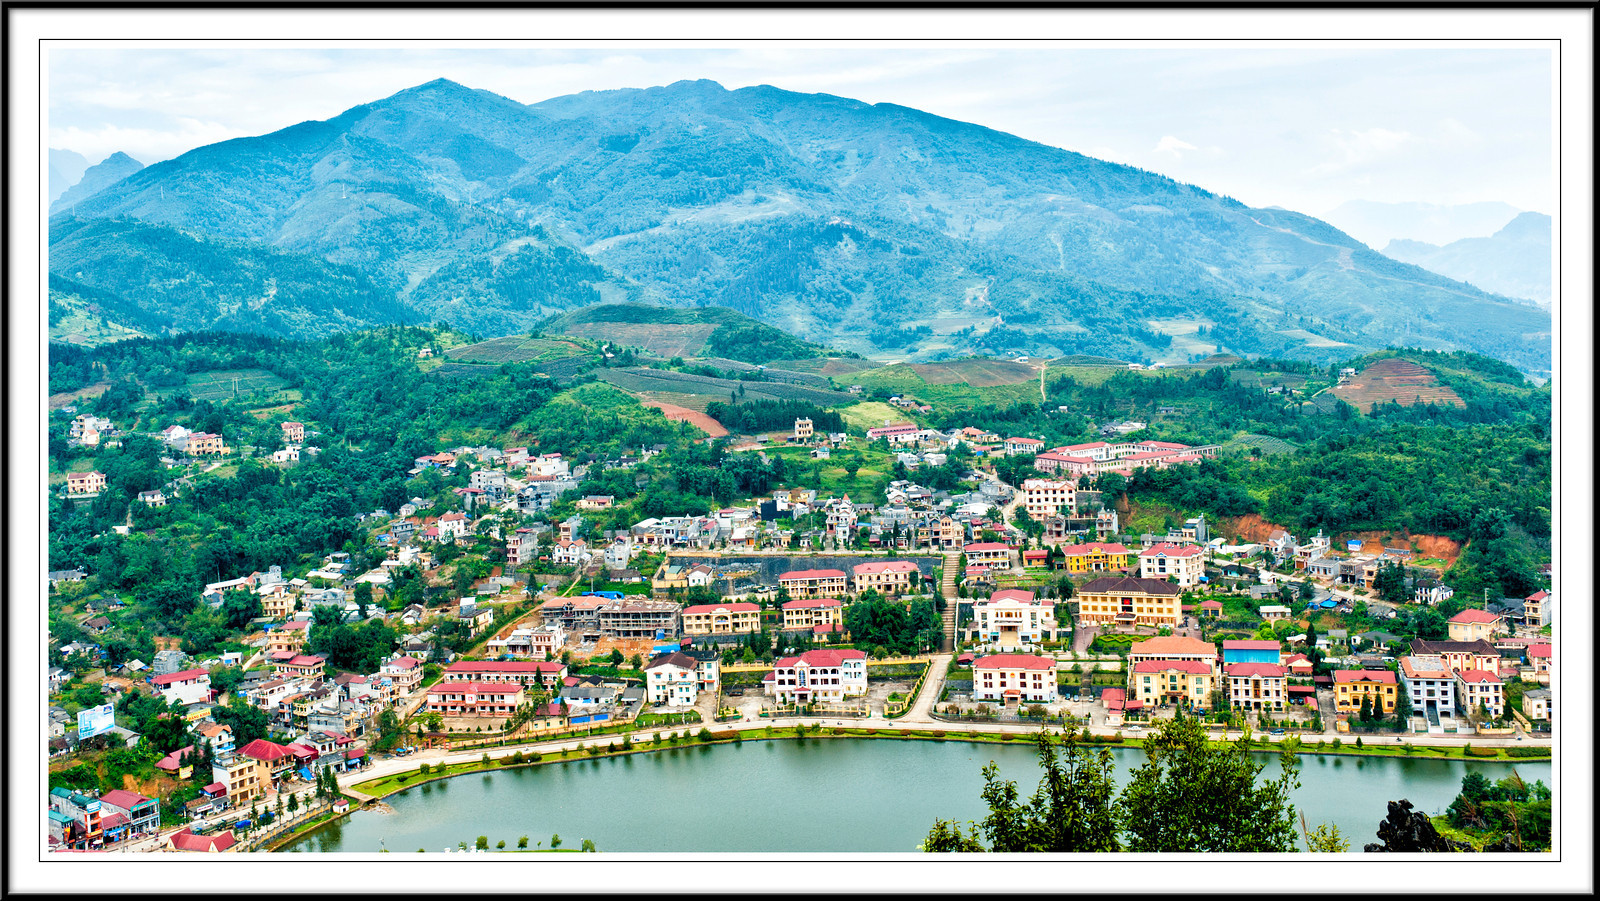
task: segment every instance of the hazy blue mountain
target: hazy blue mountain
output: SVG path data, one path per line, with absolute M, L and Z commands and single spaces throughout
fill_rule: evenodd
M 80 154 L 70 150 L 50 148 L 48 152 L 49 178 L 48 186 L 49 192 L 49 200 L 53 202 L 70 187 L 78 182 L 90 165 L 87 159 Z
M 1418 241 L 1393 240 L 1383 251 L 1385 255 L 1506 296 L 1527 299 L 1547 307 L 1551 299 L 1552 219 L 1544 214 L 1527 212 L 1519 215 L 1503 228 L 1488 237 L 1467 238 L 1439 246 Z
M 1504 202 L 1493 201 L 1454 205 L 1446 205 L 1411 202 L 1392 203 L 1366 200 L 1351 200 L 1324 214 L 1322 218 L 1374 249 L 1381 248 L 1395 240 L 1411 240 L 1440 245 L 1467 238 L 1486 236 L 1502 228 L 1522 211 Z
M 1406 340 L 1429 347 L 1475 349 L 1536 369 L 1549 367 L 1548 317 L 1539 311 L 1383 256 L 1324 222 L 1289 210 L 1257 209 L 1171 179 L 907 108 L 759 87 L 730 91 L 708 81 L 567 96 L 529 106 L 441 79 L 322 121 L 204 147 L 136 173 L 75 208 L 78 216 L 125 216 L 236 241 L 255 242 L 356 267 L 421 311 L 474 317 L 472 328 L 487 334 L 512 332 L 541 313 L 603 299 L 730 307 L 806 338 L 852 349 L 906 348 L 924 356 L 1010 349 L 1144 358 L 1171 353 L 1170 320 L 1204 321 L 1210 342 L 1237 352 L 1324 356 Z
M 51 202 L 50 210 L 52 214 L 69 209 L 114 184 L 144 168 L 142 163 L 119 151 L 84 171 L 80 179 Z

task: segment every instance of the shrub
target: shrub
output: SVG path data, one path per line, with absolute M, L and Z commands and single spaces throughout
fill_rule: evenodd
M 498 850 L 504 850 L 506 842 L 503 839 L 499 840 L 496 846 Z
M 1546 748 L 1530 747 L 1515 747 L 1504 749 L 1507 755 L 1514 758 L 1539 758 L 1552 756 L 1550 750 Z
M 512 764 L 523 764 L 525 759 L 522 751 L 517 751 L 512 754 L 510 760 Z
M 1482 758 L 1489 758 L 1498 757 L 1499 751 L 1492 748 L 1473 748 L 1468 745 L 1464 749 L 1466 756 Z
M 704 742 L 709 742 L 713 740 L 713 736 L 708 728 L 702 728 L 696 735 L 697 740 Z
M 426 763 L 419 764 L 418 774 L 423 775 L 428 775 L 430 772 L 430 765 Z

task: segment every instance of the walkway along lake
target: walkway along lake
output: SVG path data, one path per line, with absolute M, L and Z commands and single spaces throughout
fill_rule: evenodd
M 1033 745 L 808 737 L 803 740 L 749 740 L 735 744 L 691 746 L 603 759 L 588 759 L 463 775 L 407 789 L 386 799 L 393 813 L 364 809 L 283 849 L 287 852 L 439 852 L 487 834 L 491 848 L 503 839 L 509 851 L 525 833 L 531 848 L 559 833 L 563 848 L 575 849 L 587 838 L 602 852 L 737 852 L 890 853 L 915 851 L 937 817 L 963 822 L 984 817 L 981 768 L 994 759 L 1004 778 L 1016 780 L 1022 797 L 1031 796 L 1041 776 Z M 1475 770 L 1496 781 L 1515 768 L 1526 781 L 1551 783 L 1551 763 L 1346 757 L 1302 754 L 1299 787 L 1292 800 L 1310 824 L 1334 823 L 1356 851 L 1372 840 L 1389 800 L 1407 798 L 1428 814 L 1441 813 L 1457 794 L 1463 774 Z M 1139 749 L 1113 749 L 1119 786 L 1145 757 Z M 1279 773 L 1276 755 L 1262 755 L 1270 761 L 1263 776 Z

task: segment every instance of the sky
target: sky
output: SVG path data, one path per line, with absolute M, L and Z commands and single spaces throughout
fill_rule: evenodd
M 120 149 L 147 165 L 208 143 L 272 131 L 305 120 L 322 119 L 439 76 L 528 103 L 585 90 L 651 87 L 685 79 L 710 78 L 731 89 L 759 84 L 908 106 L 1108 160 L 1139 166 L 1259 206 L 1276 205 L 1319 216 L 1350 200 L 1443 204 L 1500 201 L 1524 210 L 1553 213 L 1551 52 L 1537 49 L 1378 49 L 1321 41 L 1277 48 L 1019 48 L 948 44 L 929 49 L 835 48 L 754 43 L 721 49 L 630 47 L 623 49 L 49 49 L 47 145 L 79 152 L 93 164 Z

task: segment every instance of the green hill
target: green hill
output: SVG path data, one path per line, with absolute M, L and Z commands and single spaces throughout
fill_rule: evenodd
M 833 353 L 826 348 L 799 339 L 776 328 L 729 309 L 718 307 L 679 308 L 625 304 L 606 304 L 586 307 L 553 317 L 539 326 L 543 332 L 614 342 L 623 346 L 636 347 L 663 357 L 704 358 L 721 357 L 762 366 L 770 361 L 816 358 Z

